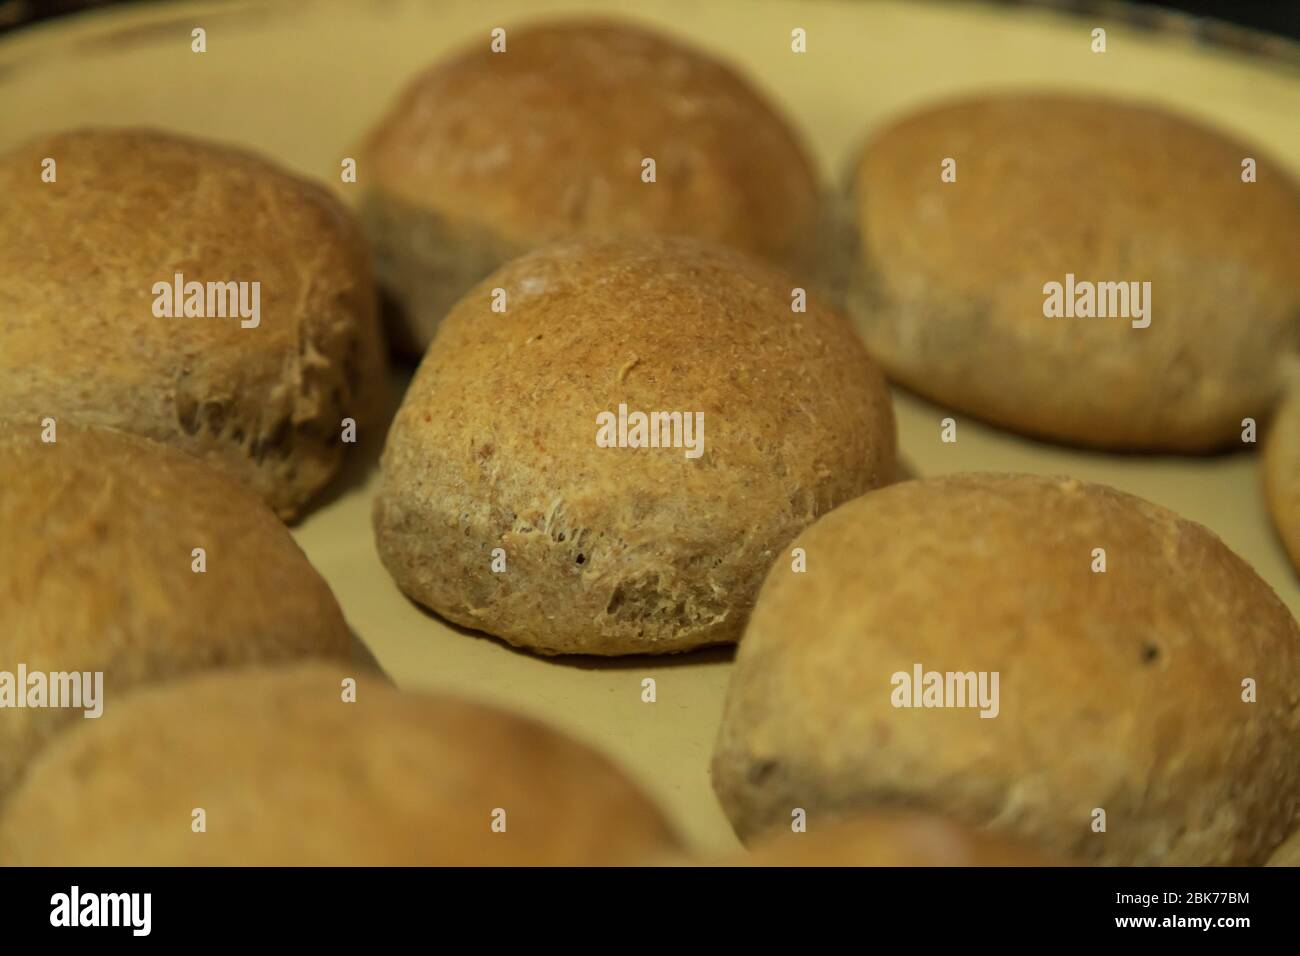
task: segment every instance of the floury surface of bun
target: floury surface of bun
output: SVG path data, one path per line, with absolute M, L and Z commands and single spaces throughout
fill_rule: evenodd
M 893 479 L 895 436 L 891 401 L 881 377 L 845 319 L 812 296 L 803 312 L 792 309 L 793 279 L 730 250 L 684 238 L 568 240 L 514 260 L 470 292 L 449 315 L 411 384 L 384 451 L 374 522 L 380 556 L 402 591 L 448 619 L 543 653 L 625 654 L 674 652 L 737 639 L 768 565 L 792 560 L 785 547 L 802 528 L 839 503 Z M 634 447 L 649 434 L 632 415 L 658 422 L 659 447 Z

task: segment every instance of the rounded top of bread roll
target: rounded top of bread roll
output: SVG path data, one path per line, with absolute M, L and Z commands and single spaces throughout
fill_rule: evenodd
M 1270 587 L 1208 530 L 1155 505 L 1107 487 L 1067 478 L 970 473 L 906 482 L 865 495 L 822 518 L 793 543 L 807 551 L 807 574 L 793 574 L 779 561 L 768 575 L 737 655 L 713 763 L 714 787 L 740 835 L 748 837 L 789 822 L 791 807 L 841 815 L 883 803 L 927 809 L 977 827 L 1013 834 L 1062 857 L 1111 864 L 1258 864 L 1283 837 L 1300 805 L 1300 765 L 1294 758 L 1300 723 L 1300 628 Z M 1105 833 L 1093 832 L 1098 808 L 1106 812 Z
M 381 557 L 403 590 L 450 619 L 545 653 L 669 652 L 736 639 L 768 564 L 799 530 L 836 504 L 893 478 L 894 415 L 884 382 L 844 318 L 810 296 L 806 312 L 791 311 L 791 279 L 732 250 L 683 238 L 567 240 L 511 261 L 465 296 L 447 318 L 412 382 L 387 438 L 374 517 Z M 634 414 L 642 416 L 639 438 L 658 447 L 633 447 Z M 507 309 L 493 312 L 494 288 L 505 290 Z M 493 573 L 493 549 L 504 550 L 506 569 Z
M 1296 571 L 1300 574 L 1300 384 L 1296 384 L 1279 405 L 1272 419 L 1264 445 L 1262 460 L 1266 499 L 1275 526 Z
M 926 395 L 1002 425 L 1044 437 L 1103 447 L 1200 450 L 1238 442 L 1242 416 L 1265 414 L 1279 388 L 1278 356 L 1300 350 L 1300 230 L 1300 187 L 1287 166 L 1234 137 L 1159 107 L 1078 94 L 1009 92 L 960 99 L 910 113 L 869 138 L 851 174 L 851 203 L 860 228 L 858 313 L 870 348 L 893 378 Z M 1060 285 L 1060 314 L 1047 315 L 1050 282 Z M 1243 182 L 1245 160 L 1253 161 L 1255 181 Z M 955 162 L 953 182 L 941 176 L 947 159 Z
M 350 216 L 326 191 L 241 150 L 149 130 L 85 130 L 43 136 L 0 157 L 0 301 L 5 302 L 5 321 L 0 324 L 0 404 L 8 416 L 39 420 L 46 415 L 125 430 L 180 446 L 252 485 L 281 515 L 291 516 L 332 477 L 340 461 L 342 420 L 373 421 L 384 399 L 382 348 L 367 251 Z M 200 296 L 192 298 L 188 283 L 201 284 Z M 180 275 L 182 296 L 173 294 Z
M 339 666 L 312 665 L 277 669 L 253 668 L 215 673 L 139 692 L 117 703 L 104 717 L 63 735 L 40 757 L 0 821 L 0 857 L 15 865 L 631 865 L 678 848 L 671 829 L 655 805 L 606 758 L 548 727 L 488 706 L 441 695 L 402 692 L 376 680 L 359 678 L 350 703 L 343 684 L 356 674 Z M 192 831 L 194 809 L 204 810 L 206 832 Z
M 801 257 L 812 233 L 819 200 L 814 172 L 792 129 L 741 75 L 702 51 L 636 25 L 605 20 L 574 20 L 507 28 L 506 52 L 492 53 L 488 35 L 414 79 L 364 149 L 372 186 L 414 207 L 430 210 L 452 223 L 479 225 L 521 249 L 578 233 L 605 232 L 680 233 L 719 241 L 787 264 Z M 655 160 L 655 182 L 643 182 L 643 159 Z
M 30 674 L 102 672 L 102 697 L 96 704 L 108 712 L 129 688 L 215 665 L 312 657 L 346 657 L 351 637 L 335 597 L 279 520 L 253 492 L 188 455 L 136 436 L 57 421 L 50 431 L 37 422 L 0 421 L 0 524 L 4 539 L 0 560 L 0 670 L 16 676 L 21 665 Z M 0 709 L 0 795 L 15 780 L 26 762 L 60 727 L 81 722 L 84 708 L 16 707 Z
M 738 865 L 769 867 L 953 867 L 1058 866 L 1062 863 L 1008 839 L 979 831 L 932 814 L 881 809 L 823 825 L 813 822 L 804 833 L 787 832 L 760 843 L 750 852 L 731 861 Z
M 1268 277 L 1300 296 L 1300 277 L 1294 268 L 1295 221 L 1300 215 L 1300 190 L 1290 172 L 1230 135 L 1160 107 L 1097 96 L 1060 93 L 988 94 L 936 105 L 902 118 L 870 138 L 856 168 L 857 197 L 867 228 L 871 254 L 922 271 L 951 290 L 981 296 L 988 292 L 990 281 L 1040 275 L 1052 277 L 1061 264 L 1073 262 L 1081 278 L 1111 267 L 1135 275 L 1167 254 L 1208 265 L 1227 252 L 1231 262 Z M 1242 183 L 1242 161 L 1249 156 L 1263 162 L 1255 183 Z M 957 160 L 957 181 L 941 183 L 938 163 L 946 156 Z M 889 184 L 888 190 L 871 191 L 871 184 Z

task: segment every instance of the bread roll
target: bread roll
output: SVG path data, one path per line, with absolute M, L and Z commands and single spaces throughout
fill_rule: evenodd
M 336 472 L 343 454 L 343 418 L 353 418 L 364 428 L 375 421 L 384 400 L 383 361 L 373 282 L 361 236 L 339 203 L 321 189 L 242 151 L 145 130 L 84 130 L 45 136 L 0 157 L 0 349 L 0 415 L 35 424 L 47 416 L 118 428 L 178 446 L 251 485 L 283 517 L 293 517 Z
M 1300 230 L 1300 190 L 1283 165 L 1247 144 L 1156 107 L 1075 95 L 1006 93 L 935 106 L 903 118 L 871 137 L 852 171 L 849 205 L 860 232 L 860 248 L 851 255 L 848 302 L 870 349 L 892 379 L 944 405 L 1026 434 L 1095 447 L 1189 452 L 1239 445 L 1242 418 L 1264 416 L 1279 390 L 1278 356 L 1300 350 Z M 1093 313 L 1104 299 L 1113 317 L 1082 317 L 1094 292 Z M 1101 283 L 1138 283 L 1126 309 L 1121 290 Z M 1247 158 L 1257 163 L 1257 182 L 1242 182 Z M 944 161 L 955 160 L 955 182 L 943 181 Z
M 786 832 L 762 843 L 751 852 L 733 861 L 737 865 L 795 867 L 942 867 L 1055 866 L 1061 863 L 1007 839 L 995 837 L 929 814 L 879 811 L 823 826 L 811 820 L 805 833 Z
M 128 689 L 212 666 L 313 657 L 347 657 L 350 634 L 333 594 L 271 511 L 249 490 L 193 458 L 148 440 L 104 429 L 57 424 L 52 444 L 42 442 L 39 424 L 0 422 L 0 705 L 0 798 L 33 756 L 61 727 L 99 722 L 82 718 L 86 708 L 24 708 L 27 687 L 17 682 L 20 667 L 31 674 L 103 672 L 97 708 L 110 715 Z M 93 681 L 82 676 L 83 692 L 94 694 Z
M 449 315 L 420 367 L 387 438 L 373 520 L 380 556 L 403 592 L 449 619 L 545 654 L 671 652 L 737 639 L 768 565 L 792 560 L 784 548 L 800 529 L 834 506 L 892 478 L 894 429 L 889 393 L 845 319 L 812 299 L 805 313 L 791 312 L 791 280 L 734 252 L 688 239 L 646 238 L 631 240 L 587 239 L 557 244 L 512 261 L 469 293 Z M 662 447 L 629 447 L 646 436 L 631 416 L 678 412 L 679 428 L 653 430 Z M 493 313 L 494 289 L 505 290 L 508 309 Z
M 465 291 L 507 259 L 551 240 L 589 233 L 674 233 L 714 240 L 789 266 L 801 263 L 814 236 L 819 197 L 813 169 L 791 128 L 747 81 L 708 54 L 638 26 L 599 20 L 574 20 L 507 28 L 505 52 L 493 52 L 486 33 L 463 51 L 415 78 L 363 146 L 359 180 L 364 187 L 363 218 L 377 252 L 379 275 L 404 308 L 408 346 L 423 351 L 441 318 Z M 654 159 L 654 182 L 643 181 L 645 159 Z
M 45 752 L 0 819 L 0 858 L 14 865 L 96 866 L 101 865 L 612 865 L 634 863 L 676 849 L 676 841 L 661 813 L 625 776 L 595 752 L 537 723 L 482 705 L 443 696 L 405 693 L 363 677 L 357 683 L 354 702 L 344 702 L 346 668 L 314 666 L 220 672 L 136 693 L 107 716 L 63 736 Z M 194 810 L 203 809 L 206 832 L 194 832 Z
M 1066 478 L 973 474 L 906 482 L 863 496 L 821 519 L 794 542 L 807 551 L 807 573 L 795 574 L 778 562 L 767 578 L 737 656 L 713 761 L 713 787 L 743 839 L 789 823 L 793 807 L 804 808 L 810 818 L 846 815 L 877 806 L 907 806 L 1022 839 L 1046 852 L 1083 862 L 1132 865 L 1261 864 L 1287 833 L 1300 802 L 1300 628 L 1266 583 L 1207 530 L 1162 508 L 1106 487 Z
M 1263 466 L 1266 501 L 1275 526 L 1294 567 L 1300 574 L 1300 386 L 1290 392 L 1286 400 L 1281 403 L 1270 425 L 1268 435 L 1264 445 Z

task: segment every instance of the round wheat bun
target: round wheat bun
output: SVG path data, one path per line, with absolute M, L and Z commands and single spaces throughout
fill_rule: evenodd
M 807 572 L 795 575 L 781 562 L 769 573 L 738 651 L 712 765 L 714 790 L 742 839 L 788 824 L 795 806 L 822 820 L 881 806 L 928 810 L 1080 862 L 1131 865 L 1259 864 L 1288 833 L 1300 801 L 1300 628 L 1267 584 L 1206 529 L 1161 508 L 1107 487 L 1071 479 L 985 473 L 904 482 L 861 497 L 824 517 L 795 540 L 807 552 Z M 945 677 L 946 707 L 903 706 L 927 685 L 909 686 L 918 667 L 922 673 L 985 675 L 983 706 L 965 706 Z M 1246 678 L 1256 681 L 1256 702 L 1244 701 Z
M 1159 108 L 1075 95 L 1007 93 L 943 104 L 909 115 L 871 137 L 851 172 L 846 217 L 856 222 L 859 242 L 845 244 L 846 302 L 872 353 L 890 378 L 943 405 L 1029 435 L 1087 446 L 1154 451 L 1204 451 L 1239 443 L 1243 417 L 1263 417 L 1279 392 L 1279 355 L 1300 351 L 1300 230 L 1300 189 L 1283 166 L 1247 144 Z M 1077 283 L 1150 282 L 1148 328 L 1135 328 L 1138 317 L 1046 317 L 1047 283 L 1067 284 L 1067 274 Z M 1257 160 L 1257 183 L 1242 182 L 1245 158 Z M 956 182 L 941 181 L 941 162 L 956 160 Z
M 730 67 L 681 42 L 625 22 L 579 19 L 508 28 L 506 53 L 493 53 L 488 35 L 415 78 L 361 148 L 362 217 L 375 248 L 380 279 L 403 308 L 405 345 L 423 351 L 442 317 L 465 291 L 506 260 L 551 240 L 592 233 L 682 234 L 717 241 L 790 267 L 803 265 L 815 236 L 820 199 L 818 182 L 799 139 L 763 96 Z M 655 160 L 655 182 L 643 182 L 643 159 Z
M 804 833 L 788 832 L 760 842 L 752 851 L 729 861 L 730 865 L 792 867 L 954 867 L 1059 866 L 1061 862 L 1008 839 L 984 833 L 931 814 L 883 810 L 868 813 L 822 827 L 812 820 Z
M 103 672 L 101 707 L 109 713 L 128 689 L 212 666 L 313 657 L 347 658 L 352 639 L 336 600 L 283 525 L 252 491 L 190 456 L 146 439 L 105 429 L 56 424 L 54 444 L 42 442 L 40 425 L 0 421 L 0 595 L 0 670 L 15 676 L 24 664 L 28 673 Z M 64 726 L 86 723 L 82 708 L 6 708 L 0 711 L 0 798 L 15 781 L 33 755 Z M 204 572 L 196 572 L 196 548 L 203 548 Z
M 339 203 L 323 190 L 243 151 L 146 130 L 81 130 L 37 138 L 0 157 L 0 302 L 0 415 L 36 422 L 47 416 L 113 427 L 176 445 L 249 484 L 283 517 L 293 517 L 335 474 L 343 457 L 343 418 L 353 418 L 363 428 L 377 419 L 385 402 L 384 359 L 373 280 L 362 234 Z M 156 282 L 175 287 L 175 276 L 206 285 L 245 282 L 250 313 L 254 281 L 258 283 L 258 317 L 157 316 L 166 304 Z M 42 181 L 43 159 L 54 159 L 55 181 Z
M 1265 493 L 1267 503 L 1273 522 L 1296 571 L 1300 574 L 1300 386 L 1290 391 L 1277 410 L 1270 425 L 1262 456 Z
M 798 531 L 837 504 L 893 479 L 894 425 L 889 392 L 845 318 L 811 298 L 804 314 L 791 310 L 791 279 L 731 250 L 685 238 L 567 240 L 512 261 L 471 291 L 449 314 L 412 382 L 388 436 L 373 516 L 379 555 L 403 592 L 452 621 L 546 654 L 673 652 L 737 639 L 766 569 Z M 630 414 L 681 412 L 680 447 L 600 447 L 600 415 L 618 416 L 621 404 Z M 493 312 L 494 288 L 506 292 L 507 311 Z
M 628 865 L 678 850 L 675 836 L 657 807 L 604 757 L 543 725 L 487 706 L 445 696 L 405 693 L 337 666 L 317 664 L 284 668 L 254 668 L 214 673 L 139 692 L 117 703 L 107 716 L 61 736 L 38 760 L 0 818 L 0 858 L 14 865 Z M 192 832 L 193 810 L 204 810 L 207 832 Z M 345 702 L 345 679 L 356 678 L 355 701 Z

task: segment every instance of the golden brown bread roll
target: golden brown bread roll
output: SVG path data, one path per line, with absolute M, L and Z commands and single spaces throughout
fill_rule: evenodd
M 543 725 L 479 704 L 448 697 L 403 692 L 364 677 L 357 681 L 354 702 L 344 702 L 344 679 L 355 676 L 342 666 L 312 666 L 225 671 L 142 691 L 118 703 L 106 717 L 63 735 L 42 755 L 0 819 L 0 859 L 12 865 L 616 865 L 636 863 L 676 849 L 676 840 L 662 815 L 640 790 L 602 756 Z M 194 832 L 196 809 L 203 810 L 206 832 Z
M 808 553 L 806 574 L 777 562 L 766 580 L 738 652 L 713 761 L 713 786 L 738 833 L 747 840 L 790 821 L 793 807 L 815 816 L 843 815 L 880 805 L 907 805 L 1021 839 L 1063 858 L 1110 864 L 1261 864 L 1289 831 L 1300 800 L 1300 628 L 1267 584 L 1205 528 L 1114 489 L 1063 478 L 972 473 L 907 482 L 865 495 L 824 517 L 795 540 Z
M 812 298 L 806 313 L 791 312 L 791 279 L 731 251 L 690 239 L 578 239 L 544 248 L 509 263 L 469 293 L 451 312 L 417 373 L 387 438 L 373 520 L 380 556 L 402 591 L 445 617 L 542 653 L 620 654 L 673 652 L 737 639 L 766 569 L 773 560 L 789 561 L 786 544 L 821 512 L 893 478 L 894 427 L 891 403 L 881 377 L 844 318 Z M 632 415 L 677 413 L 681 429 L 651 429 L 662 445 L 676 435 L 682 447 L 604 447 L 597 444 L 616 415 L 630 445 L 637 434 Z M 507 293 L 507 311 L 492 312 L 494 287 Z
M 819 199 L 814 173 L 795 134 L 759 93 L 729 67 L 700 50 L 633 24 L 599 20 L 575 20 L 507 28 L 505 52 L 493 53 L 486 32 L 474 45 L 416 77 L 370 137 L 362 152 L 358 181 L 366 188 L 362 216 L 377 252 L 379 275 L 404 308 L 408 345 L 423 352 L 441 318 L 465 291 L 509 258 L 549 241 L 589 233 L 674 233 L 715 240 L 786 265 L 801 264 L 814 235 Z M 643 160 L 655 160 L 654 182 L 643 182 Z
M 119 428 L 181 447 L 253 486 L 281 516 L 292 517 L 335 473 L 343 456 L 343 419 L 373 425 L 385 398 L 382 349 L 368 256 L 359 232 L 340 204 L 322 190 L 246 152 L 168 134 L 139 130 L 84 130 L 41 137 L 0 157 L 0 365 L 0 415 L 34 423 L 47 416 Z M 45 158 L 53 160 L 54 182 L 42 178 Z
M 1060 866 L 1061 862 L 1010 840 L 971 829 L 930 813 L 878 810 L 835 822 L 810 821 L 806 833 L 787 832 L 761 842 L 752 851 L 731 861 L 734 865 L 793 867 L 937 867 Z
M 1031 435 L 1104 448 L 1197 451 L 1239 444 L 1243 417 L 1263 418 L 1279 391 L 1279 356 L 1300 351 L 1300 230 L 1300 189 L 1282 164 L 1244 143 L 1159 108 L 1077 95 L 1008 93 L 964 99 L 914 112 L 873 135 L 853 169 L 848 212 L 858 226 L 861 247 L 850 256 L 849 309 L 889 378 L 947 406 Z M 1046 317 L 1051 282 L 1062 287 L 1052 310 L 1072 302 L 1073 316 Z M 1256 161 L 1257 182 L 1243 182 L 1243 160 Z M 942 181 L 942 162 L 955 160 L 955 182 Z M 1118 283 L 1134 283 L 1126 310 Z M 1103 297 L 1111 317 L 1078 317 L 1101 309 Z
M 251 491 L 193 458 L 149 440 L 108 430 L 57 424 L 54 444 L 43 443 L 39 424 L 0 422 L 0 686 L 0 704 L 0 797 L 14 782 L 34 753 L 62 727 L 85 723 L 84 708 L 21 707 L 28 690 L 16 681 L 21 668 L 29 674 L 103 672 L 97 707 L 109 714 L 130 688 L 213 666 L 314 657 L 347 657 L 351 637 L 336 600 L 281 522 Z M 82 687 L 94 696 L 93 678 Z
M 1273 522 L 1296 571 L 1300 574 L 1300 386 L 1292 389 L 1277 410 L 1270 425 L 1262 456 L 1266 500 Z

